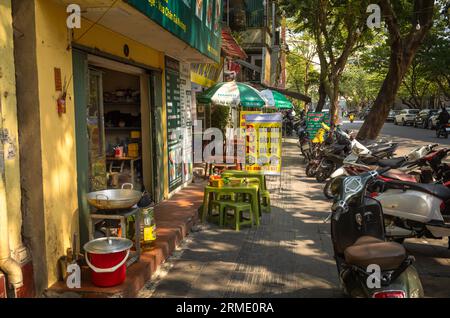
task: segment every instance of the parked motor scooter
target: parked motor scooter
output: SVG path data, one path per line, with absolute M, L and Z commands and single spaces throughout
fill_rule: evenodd
M 446 139 L 447 139 L 450 132 L 450 123 L 442 125 L 436 128 L 436 137 L 438 138 L 442 137 Z
M 350 145 L 346 144 L 334 144 L 326 147 L 323 151 L 323 155 L 318 168 L 315 174 L 316 180 L 319 182 L 324 182 L 332 173 L 336 169 L 342 165 L 345 158 L 347 156 L 350 149 Z
M 339 179 L 346 176 L 357 175 L 374 169 L 373 165 L 377 165 L 381 167 L 399 167 L 399 169 L 391 170 L 379 178 L 385 181 L 392 180 L 398 180 L 412 182 L 420 182 L 420 174 L 415 173 L 416 168 L 431 162 L 435 165 L 438 165 L 428 156 L 438 144 L 432 144 L 416 148 L 407 155 L 403 157 L 388 159 L 376 159 L 371 155 L 359 155 L 354 152 L 344 160 L 343 166 L 334 171 L 325 185 L 323 190 L 324 194 L 328 199 L 332 199 L 336 193 L 336 189 L 339 183 Z M 436 166 L 436 172 L 438 169 Z
M 309 134 L 306 129 L 306 122 L 303 121 L 299 126 L 297 131 L 298 139 L 299 137 L 299 142 L 298 144 L 300 148 L 302 156 L 304 157 L 305 161 L 305 162 L 309 162 L 311 160 L 312 156 L 311 141 L 309 135 Z
M 373 197 L 377 199 L 383 207 L 385 212 L 386 232 L 388 238 L 401 242 L 407 238 L 417 238 L 424 237 L 436 239 L 440 239 L 446 237 L 450 237 L 450 190 L 448 185 L 438 184 L 424 184 L 408 182 L 396 180 L 390 180 L 384 183 L 380 193 L 372 193 Z
M 320 164 L 323 150 L 327 144 L 329 145 L 331 140 L 333 139 L 333 135 L 331 131 L 329 126 L 322 122 L 322 127 L 319 129 L 314 137 L 310 142 L 308 151 L 310 152 L 310 157 L 306 166 L 305 171 L 307 177 L 314 177 Z
M 380 171 L 371 171 L 358 176 L 352 176 L 342 179 L 339 195 L 332 206 L 331 221 L 331 234 L 335 259 L 341 283 L 345 294 L 352 297 L 377 298 L 417 298 L 425 296 L 417 270 L 413 267 L 414 258 L 407 255 L 405 248 L 396 242 L 386 242 L 385 237 L 383 211 L 382 205 L 376 200 L 366 195 L 366 188 L 376 179 L 378 175 L 386 172 L 391 168 L 386 168 Z
M 338 128 L 336 131 L 336 140 L 339 145 L 346 145 L 343 151 L 336 153 L 335 151 L 331 152 L 326 152 L 322 158 L 320 165 L 316 173 L 316 178 L 318 182 L 324 182 L 332 175 L 335 170 L 344 164 L 345 160 L 354 157 L 356 159 L 361 156 L 376 158 L 379 160 L 386 157 L 390 157 L 394 152 L 398 145 L 394 143 L 387 143 L 383 145 L 376 143 L 372 143 L 366 146 L 365 146 L 357 140 L 345 132 Z

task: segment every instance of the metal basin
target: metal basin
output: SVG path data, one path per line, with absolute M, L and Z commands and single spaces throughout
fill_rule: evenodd
M 142 196 L 141 192 L 133 190 L 133 184 L 124 184 L 121 189 L 114 189 L 92 192 L 87 194 L 87 199 L 89 204 L 94 207 L 100 210 L 129 209 L 139 202 Z M 130 186 L 132 187 L 126 190 L 125 186 Z

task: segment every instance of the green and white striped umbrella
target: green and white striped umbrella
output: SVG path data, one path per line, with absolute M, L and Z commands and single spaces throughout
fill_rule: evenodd
M 207 104 L 212 103 L 216 105 L 236 107 L 240 106 L 248 108 L 261 108 L 266 105 L 267 101 L 262 96 L 258 90 L 246 84 L 233 81 L 229 82 L 224 82 L 216 84 L 197 97 L 199 103 Z
M 276 91 L 268 89 L 261 91 L 261 95 L 268 101 L 268 106 L 270 107 L 274 107 L 278 109 L 292 109 L 293 105 L 291 101 L 287 99 L 284 95 Z

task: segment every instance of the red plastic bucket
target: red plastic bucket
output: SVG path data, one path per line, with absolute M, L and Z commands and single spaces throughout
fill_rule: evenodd
M 99 287 L 112 287 L 122 284 L 126 278 L 126 262 L 130 253 L 130 249 L 133 243 L 129 239 L 115 238 L 102 238 L 88 242 L 84 247 L 86 252 L 85 257 L 87 263 L 91 269 L 91 279 L 93 284 Z

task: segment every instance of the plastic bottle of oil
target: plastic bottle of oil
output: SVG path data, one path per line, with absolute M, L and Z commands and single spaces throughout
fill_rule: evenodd
M 143 251 L 149 250 L 153 247 L 153 243 L 156 239 L 156 225 L 154 215 L 154 206 L 149 206 L 141 209 L 141 236 L 140 234 L 141 247 Z

